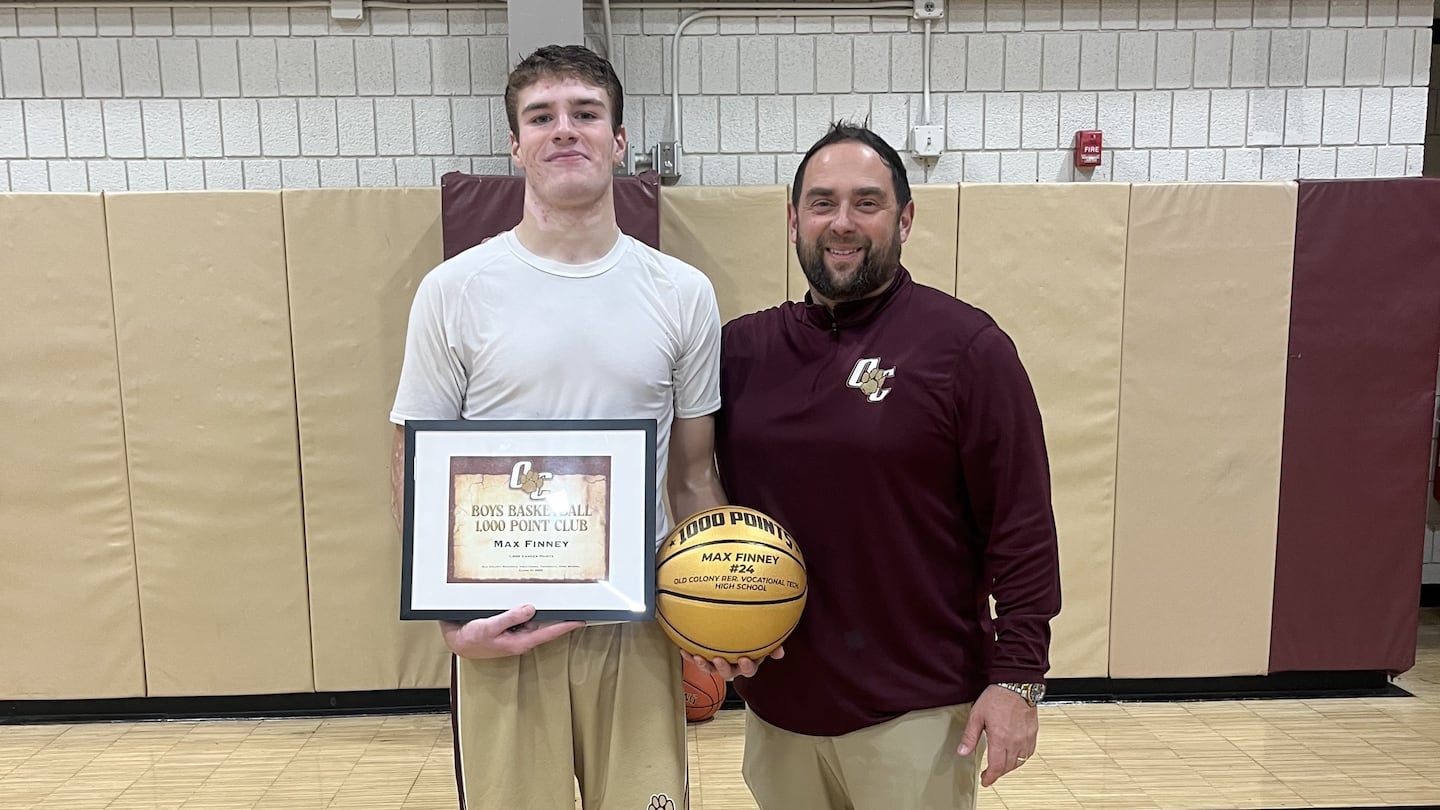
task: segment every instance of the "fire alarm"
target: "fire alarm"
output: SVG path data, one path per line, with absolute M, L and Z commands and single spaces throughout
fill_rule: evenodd
M 1102 130 L 1081 130 L 1076 133 L 1074 145 L 1074 166 L 1082 168 L 1092 168 L 1102 164 L 1103 143 Z

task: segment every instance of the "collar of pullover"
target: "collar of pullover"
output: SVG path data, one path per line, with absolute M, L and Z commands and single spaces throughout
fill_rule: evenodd
M 885 291 L 879 295 L 863 300 L 837 303 L 833 311 L 815 301 L 808 291 L 804 297 L 803 316 L 814 325 L 827 330 L 862 326 L 873 320 L 882 312 L 901 290 L 912 283 L 911 276 L 903 266 L 897 269 L 895 277 Z

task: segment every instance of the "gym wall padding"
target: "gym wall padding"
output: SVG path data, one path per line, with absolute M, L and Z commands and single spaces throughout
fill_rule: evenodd
M 808 284 L 799 263 L 795 243 L 790 239 L 787 222 L 786 241 L 786 298 L 790 301 L 803 301 L 808 291 Z M 908 265 L 912 257 L 906 255 L 902 245 L 902 264 Z
M 280 193 L 276 192 L 212 192 L 208 193 L 109 194 L 105 196 L 128 457 L 148 694 L 164 696 L 304 692 L 313 688 L 290 328 Z
M 1108 671 L 1113 525 L 1129 187 L 1122 185 L 1057 185 L 1037 189 L 1023 185 L 965 185 L 960 192 L 958 297 L 988 312 L 1014 340 L 1032 381 L 1043 416 L 1051 466 L 1054 508 L 1061 549 L 1062 611 L 1052 624 L 1051 677 L 1105 677 Z
M 1425 517 L 1437 356 L 1440 351 L 1440 178 L 1300 183 L 1289 356 L 1270 671 L 1349 669 L 1404 671 L 1414 664 L 1422 558 L 1420 531 Z
M 498 219 L 442 210 L 443 189 L 0 196 L 0 489 L 0 649 L 25 651 L 0 657 L 0 699 L 252 694 L 444 686 L 446 655 L 433 623 L 398 621 L 400 539 L 389 515 L 389 415 L 414 285 L 445 253 L 444 217 L 496 232 Z M 1408 666 L 1423 519 L 1426 439 L 1440 332 L 1439 187 L 1433 180 L 1303 183 L 1298 256 L 1294 184 L 917 186 L 917 223 L 903 258 L 917 277 L 991 311 L 1015 338 L 1036 385 L 1050 443 L 1065 595 L 1052 646 L 1052 677 L 1204 677 L 1284 671 Z M 661 239 L 660 199 L 668 200 L 662 248 L 694 261 L 715 280 L 724 318 L 776 304 L 793 292 L 784 189 L 664 187 L 650 202 L 650 224 Z M 504 216 L 518 216 L 519 198 L 509 194 Z
M 1294 246 L 1296 190 L 1294 183 L 1266 184 L 1135 185 L 1131 193 L 1122 348 L 1110 656 L 1110 677 L 1126 678 L 1265 674 L 1268 663 L 1292 260 Z
M 902 263 L 916 281 L 954 295 L 956 261 L 960 187 L 952 184 L 916 185 L 911 187 L 915 208 L 911 231 L 902 248 Z M 801 301 L 809 288 L 789 236 L 787 222 L 787 300 Z
M 450 655 L 433 623 L 397 622 L 402 541 L 390 511 L 388 461 L 394 429 L 388 418 L 401 363 L 410 305 L 420 279 L 441 261 L 440 193 L 434 189 L 285 190 L 282 197 L 294 359 L 316 690 L 329 691 L 428 688 L 448 684 Z
M 441 197 L 444 257 L 449 258 L 519 223 L 524 211 L 524 178 L 516 176 L 497 177 L 451 172 L 441 177 Z M 618 176 L 614 183 L 616 218 L 621 231 L 653 247 L 659 247 L 659 223 L 655 213 L 659 205 L 659 181 L 657 173 L 649 172 L 636 176 Z
M 902 250 L 902 262 L 916 281 L 954 295 L 957 288 L 956 278 L 961 187 L 953 184 L 943 185 L 912 185 L 912 192 L 915 208 L 910 235 Z
M 789 245 L 785 222 L 785 186 L 703 187 L 666 187 L 659 199 L 660 246 L 663 251 L 697 267 L 709 277 L 716 292 L 722 322 L 781 303 L 786 296 L 785 257 Z
M 0 432 L 0 570 L 5 575 L 0 594 L 0 697 L 15 699 L 52 699 L 141 696 L 145 691 L 138 602 L 103 203 L 98 195 L 0 195 Z

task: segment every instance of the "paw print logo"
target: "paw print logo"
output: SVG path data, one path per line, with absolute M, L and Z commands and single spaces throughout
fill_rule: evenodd
M 539 490 L 541 486 L 541 480 L 538 474 L 533 469 L 521 476 L 521 481 L 520 490 L 527 494 L 533 494 Z
M 646 810 L 676 810 L 674 801 L 665 794 L 653 794 L 648 805 Z
M 545 482 L 552 478 L 552 474 L 547 472 L 537 472 L 530 461 L 523 460 L 517 462 L 512 469 L 508 484 L 511 489 L 523 491 L 532 500 L 539 500 L 545 497 Z
M 856 362 L 846 382 L 847 387 L 858 390 L 871 402 L 879 402 L 886 398 L 892 389 L 886 385 L 895 376 L 896 368 L 883 368 L 878 357 L 863 358 Z
M 884 378 L 879 369 L 875 368 L 862 375 L 859 387 L 862 393 L 868 396 L 875 394 L 882 386 Z

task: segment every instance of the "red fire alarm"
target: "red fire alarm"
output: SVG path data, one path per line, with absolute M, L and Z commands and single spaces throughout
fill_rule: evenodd
M 1074 145 L 1074 166 L 1084 168 L 1090 168 L 1101 165 L 1102 161 L 1103 143 L 1102 130 L 1081 130 L 1076 133 Z

